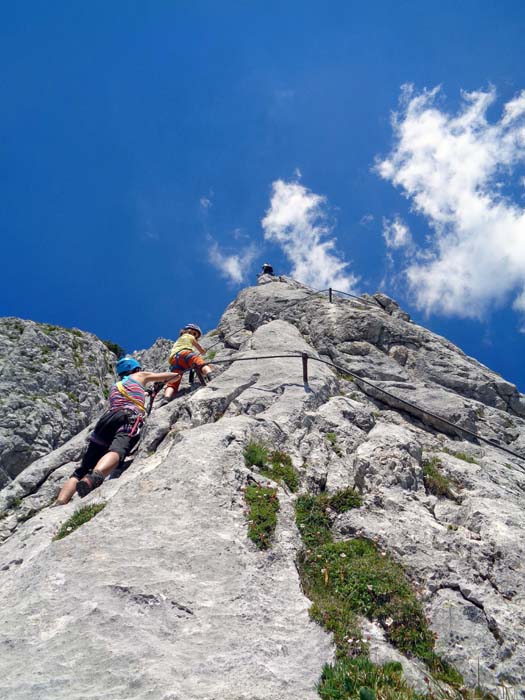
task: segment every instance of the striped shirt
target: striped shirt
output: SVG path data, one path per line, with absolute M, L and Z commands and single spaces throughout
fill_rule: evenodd
M 109 396 L 110 408 L 113 411 L 123 409 L 127 409 L 139 414 L 143 413 L 138 406 L 123 395 L 119 390 L 116 384 L 111 387 Z M 146 393 L 144 387 L 139 383 L 128 376 L 121 380 L 126 393 L 139 403 L 144 407 L 145 403 Z

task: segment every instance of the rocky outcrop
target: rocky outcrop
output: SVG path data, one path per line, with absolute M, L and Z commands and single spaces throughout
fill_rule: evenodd
M 32 462 L 63 444 L 85 427 L 100 412 L 113 377 L 114 354 L 91 333 L 13 318 L 1 318 L 0 323 L 0 488 L 4 487 Z
M 5 609 L 0 637 L 0 688 L 9 699 L 104 697 L 113 700 L 228 698 L 232 700 L 313 700 L 323 664 L 334 659 L 330 636 L 310 620 L 294 563 L 302 545 L 293 514 L 294 495 L 244 463 L 243 450 L 253 440 L 288 453 L 299 475 L 301 492 L 322 493 L 353 485 L 362 495 L 363 505 L 332 517 L 335 540 L 365 536 L 404 566 L 422 602 L 442 656 L 457 666 L 470 686 L 479 683 L 497 696 L 505 683 L 515 698 L 525 699 L 524 532 L 525 462 L 494 447 L 464 438 L 462 424 L 524 456 L 525 424 L 520 412 L 523 398 L 512 386 L 444 340 L 410 322 L 392 299 L 329 301 L 292 281 L 262 279 L 257 287 L 244 290 L 228 308 L 219 325 L 215 378 L 209 386 L 189 388 L 170 404 L 154 409 L 137 457 L 120 479 L 108 481 L 85 501 L 107 501 L 105 510 L 64 540 L 52 542 L 56 530 L 78 507 L 77 500 L 62 508 L 41 508 L 56 487 L 60 470 L 69 471 L 78 457 L 79 437 L 33 465 L 41 485 L 25 496 L 22 473 L 6 491 L 19 500 L 2 500 L 6 516 L 0 555 L 0 584 Z M 280 506 L 275 540 L 271 549 L 261 553 L 248 538 L 243 488 L 254 482 L 276 487 Z M 362 621 L 362 631 L 374 660 L 400 660 L 410 683 L 424 691 L 426 675 L 419 665 L 390 646 L 376 620 Z M 458 435 L 447 433 L 390 400 L 380 387 L 402 400 L 420 404 L 458 425 Z M 439 471 L 449 488 L 436 496 L 428 476 L 428 464 Z M 303 381 L 301 353 L 309 354 L 307 383 Z M 162 350 L 156 347 L 149 360 L 162 362 Z M 373 391 L 351 375 L 363 378 L 380 388 Z M 298 357 L 256 359 L 284 354 Z M 335 362 L 348 375 L 325 362 Z

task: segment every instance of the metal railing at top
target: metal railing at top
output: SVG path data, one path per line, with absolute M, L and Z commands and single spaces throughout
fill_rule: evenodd
M 230 358 L 226 360 L 215 360 L 207 362 L 206 365 L 212 364 L 230 364 L 234 362 L 266 359 L 293 358 L 301 358 L 302 362 L 303 378 L 304 383 L 308 384 L 308 360 L 319 362 L 332 367 L 341 373 L 350 376 L 365 393 L 369 393 L 362 387 L 367 387 L 380 394 L 393 400 L 402 406 L 412 409 L 424 421 L 425 416 L 452 429 L 453 433 L 466 435 L 525 462 L 524 457 L 505 447 L 466 428 L 461 427 L 444 418 L 398 396 L 345 368 L 339 366 L 334 363 L 314 357 L 305 353 L 296 353 L 240 358 Z M 312 297 L 327 294 L 329 302 L 334 303 L 334 294 L 341 294 L 347 296 L 384 313 L 389 314 L 377 301 L 371 301 L 356 295 L 329 287 L 323 290 L 319 290 L 310 287 L 311 292 L 309 296 L 294 301 L 279 310 L 279 314 L 297 304 L 309 301 Z M 223 341 L 219 340 L 206 350 L 207 352 Z M 205 384 L 203 377 L 198 373 L 201 384 Z
M 329 287 L 328 289 L 318 290 L 314 288 L 306 288 L 311 290 L 308 296 L 297 299 L 279 309 L 279 314 L 298 304 L 310 301 L 314 296 L 327 295 L 329 303 L 334 303 L 334 300 L 338 298 L 337 294 L 349 297 L 365 306 L 369 307 L 389 315 L 385 308 L 380 305 L 377 301 L 372 301 L 363 297 Z
M 452 429 L 453 434 L 466 435 L 525 462 L 525 457 L 520 455 L 490 439 L 486 438 L 467 428 L 462 427 L 440 416 L 398 396 L 349 370 L 334 363 L 308 354 L 303 351 L 290 354 L 282 354 L 233 358 L 222 360 L 215 360 L 205 363 L 205 365 L 232 364 L 236 362 L 243 362 L 273 359 L 301 359 L 302 365 L 303 382 L 308 385 L 308 360 L 318 362 L 334 368 L 341 374 L 349 376 L 363 392 L 377 399 L 378 398 L 365 389 L 371 389 L 384 397 L 392 399 L 403 407 L 411 409 L 413 413 L 424 422 L 428 422 L 429 418 L 446 427 Z M 203 385 L 207 385 L 199 372 L 199 379 Z M 525 471 L 525 468 L 515 465 L 521 471 Z

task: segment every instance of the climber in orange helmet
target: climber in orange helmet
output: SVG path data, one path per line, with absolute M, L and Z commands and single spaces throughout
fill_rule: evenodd
M 188 370 L 194 369 L 201 374 L 201 376 L 208 382 L 213 368 L 203 360 L 200 356 L 206 353 L 206 350 L 198 343 L 198 339 L 202 336 L 202 332 L 199 326 L 195 324 L 189 323 L 181 329 L 179 337 L 171 349 L 169 357 L 170 370 L 177 374 L 176 378 L 168 382 L 165 389 L 164 394 L 165 399 L 170 400 L 174 397 L 179 388 L 183 373 Z

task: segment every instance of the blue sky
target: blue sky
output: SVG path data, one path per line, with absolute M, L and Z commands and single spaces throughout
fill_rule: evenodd
M 3 3 L 0 7 L 0 87 L 2 92 L 0 170 L 0 223 L 3 263 L 0 284 L 0 313 L 81 328 L 118 342 L 129 350 L 150 346 L 158 336 L 174 337 L 187 320 L 211 329 L 241 287 L 252 283 L 263 261 L 271 261 L 277 272 L 292 273 L 314 286 L 334 278 L 342 289 L 372 293 L 379 289 L 397 299 L 420 323 L 445 336 L 525 390 L 525 215 L 525 74 L 525 8 L 521 2 L 483 0 L 439 3 L 398 2 L 205 2 L 128 0 L 108 3 Z

